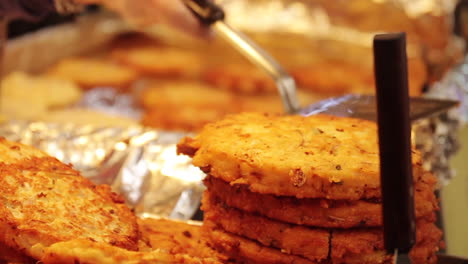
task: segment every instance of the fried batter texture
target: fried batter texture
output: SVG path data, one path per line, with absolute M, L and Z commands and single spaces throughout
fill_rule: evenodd
M 278 264 L 318 264 L 321 262 L 316 262 L 297 256 L 281 252 L 282 251 L 272 248 L 263 246 L 251 240 L 217 229 L 215 227 L 212 222 L 208 222 L 202 227 L 208 231 L 202 232 L 213 248 L 231 257 L 231 259 L 234 263 L 251 264 L 269 264 L 273 263 Z
M 340 264 L 347 264 L 360 263 L 364 264 L 387 263 L 391 263 L 391 257 L 385 254 L 384 247 L 383 232 L 378 229 L 363 229 L 359 230 L 336 230 L 332 231 L 331 256 L 333 263 Z M 436 253 L 439 249 L 442 233 L 433 223 L 421 220 L 417 224 L 416 244 L 410 252 L 410 256 L 413 264 L 432 264 L 437 262 Z
M 218 226 L 218 228 L 239 236 L 242 236 L 255 241 L 265 246 L 277 249 L 284 253 L 300 256 L 308 259 L 312 261 L 317 261 L 326 260 L 329 254 L 329 250 L 330 232 L 325 229 L 309 228 L 301 226 L 288 224 L 252 214 L 243 212 L 239 210 L 225 206 L 220 200 L 213 197 L 206 191 L 203 198 L 203 205 L 202 209 L 206 212 L 204 221 L 208 221 Z
M 131 251 L 103 243 L 99 243 L 84 239 L 84 240 L 77 239 L 64 242 L 59 242 L 45 249 L 44 257 L 40 260 L 45 264 L 65 264 L 88 263 L 111 264 L 117 263 L 124 264 L 172 264 L 176 263 L 185 264 L 222 264 L 213 258 L 205 259 L 184 254 L 172 254 L 164 250 L 158 249 L 142 252 Z
M 0 163 L 7 165 L 14 164 L 18 169 L 32 171 L 40 171 L 47 172 L 60 173 L 72 175 L 77 175 L 79 174 L 75 169 L 74 171 L 70 165 L 64 164 L 55 158 L 49 156 L 45 153 L 39 150 L 32 147 L 17 143 L 13 142 L 7 140 L 0 136 L 0 153 L 3 153 L 0 156 Z
M 10 247 L 2 243 L 0 243 L 0 264 L 7 263 L 12 263 L 31 264 L 35 264 L 36 262 L 35 260 Z
M 253 193 L 293 196 L 300 198 L 318 198 L 354 200 L 380 198 L 379 161 L 376 124 L 369 121 L 320 115 L 305 117 L 296 115 L 292 116 L 284 116 L 255 113 L 243 113 L 229 116 L 222 120 L 208 125 L 195 138 L 186 138 L 178 144 L 178 152 L 193 157 L 193 164 L 209 174 L 232 184 L 246 184 Z M 420 157 L 413 151 L 414 175 L 416 181 L 419 177 L 421 168 Z
M 361 200 L 355 201 L 337 200 L 315 199 L 299 199 L 292 197 L 278 196 L 251 192 L 246 185 L 232 185 L 220 179 L 211 176 L 207 176 L 204 181 L 210 195 L 214 196 L 229 206 L 248 212 L 257 214 L 288 223 L 302 225 L 330 228 L 347 228 L 363 226 L 372 227 L 382 226 L 382 212 L 380 203 Z M 434 210 L 438 209 L 437 199 L 432 191 L 437 180 L 432 174 L 427 173 L 415 185 L 415 212 L 417 218 L 425 218 L 432 221 Z
M 131 251 L 103 243 L 99 243 L 84 239 L 80 239 L 57 243 L 45 249 L 45 254 L 41 261 L 47 264 L 74 264 L 77 260 L 81 263 L 115 263 L 128 264 L 139 263 L 143 264 L 150 263 L 176 263 L 199 264 L 220 264 L 227 263 L 228 258 L 212 249 L 202 240 L 201 233 L 201 227 L 185 223 L 162 219 L 147 219 L 138 219 L 139 229 L 141 232 L 139 252 Z
M 66 166 L 57 168 L 53 165 L 42 163 L 42 152 L 36 153 L 33 149 L 19 144 L 8 143 L 3 139 L 2 147 L 13 145 L 16 152 L 14 162 L 9 164 L 7 159 L 0 164 L 0 242 L 26 255 L 36 259 L 42 259 L 45 248 L 55 243 L 75 239 L 86 239 L 132 250 L 137 250 L 138 232 L 136 218 L 129 208 L 125 205 L 123 199 L 111 191 L 109 186 L 92 184 L 88 179 L 81 177 L 79 173 Z M 30 163 L 33 159 L 38 159 L 37 163 Z
M 201 226 L 194 225 L 170 220 L 160 219 L 155 219 L 148 218 L 138 220 L 140 230 L 142 235 L 141 239 L 147 243 L 152 250 L 157 249 L 165 251 L 175 255 L 187 255 L 221 264 L 227 261 L 227 257 L 210 248 L 202 238 L 201 230 Z

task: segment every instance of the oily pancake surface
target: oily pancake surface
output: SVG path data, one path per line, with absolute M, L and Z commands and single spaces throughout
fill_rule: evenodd
M 319 261 L 327 259 L 329 252 L 330 231 L 323 229 L 314 229 L 301 226 L 288 224 L 238 210 L 227 206 L 206 191 L 203 198 L 203 204 L 202 208 L 205 213 L 205 217 L 204 221 L 209 221 L 216 225 L 220 228 L 231 233 L 251 239 L 267 247 L 276 248 L 282 252 L 303 257 L 313 261 Z
M 298 198 L 255 193 L 250 191 L 246 185 L 230 185 L 222 180 L 209 175 L 204 181 L 210 195 L 215 197 L 227 205 L 244 211 L 257 214 L 281 221 L 293 224 L 324 227 L 327 228 L 348 228 L 360 226 L 365 226 L 369 227 L 382 225 L 382 216 L 381 203 L 360 200 L 354 201 L 320 199 L 296 199 Z M 438 207 L 436 198 L 433 192 L 436 181 L 434 176 L 428 173 L 417 182 L 414 187 L 415 191 L 415 213 L 417 218 L 423 218 L 432 219 L 433 213 Z
M 222 120 L 208 125 L 195 138 L 186 138 L 179 143 L 178 152 L 193 156 L 193 164 L 212 176 L 220 178 L 232 184 L 247 184 L 252 192 L 309 198 L 345 199 L 352 200 L 380 197 L 379 161 L 376 123 L 356 119 L 317 115 L 308 117 L 271 115 L 258 113 L 243 113 L 229 116 Z M 419 155 L 413 155 L 413 163 L 420 165 Z
M 31 166 L 29 159 L 22 159 L 19 163 L 11 164 L 0 163 L 0 241 L 10 247 L 35 258 L 40 259 L 44 248 L 54 243 L 77 238 L 89 239 L 132 250 L 137 250 L 138 231 L 135 217 L 129 208 L 125 206 L 123 199 L 111 191 L 109 186 L 97 186 L 75 173 L 65 173 L 40 170 Z

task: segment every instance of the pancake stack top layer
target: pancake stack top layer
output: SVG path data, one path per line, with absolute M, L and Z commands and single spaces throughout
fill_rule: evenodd
M 229 116 L 221 121 L 207 125 L 195 138 L 185 138 L 178 146 L 179 152 L 193 157 L 193 163 L 209 175 L 204 181 L 208 187 L 203 200 L 205 234 L 210 245 L 241 263 L 389 263 L 393 260 L 383 250 L 382 220 L 377 129 L 375 123 L 361 120 L 320 115 L 308 117 L 269 115 L 254 112 Z M 422 169 L 419 154 L 413 150 L 413 159 L 416 211 L 418 231 L 416 247 L 411 251 L 413 263 L 434 263 L 439 244 L 441 233 L 434 224 L 434 211 L 438 209 L 434 191 L 436 180 L 432 174 Z
M 380 198 L 379 158 L 376 127 L 375 123 L 362 120 L 319 115 L 309 117 L 269 115 L 253 113 L 230 116 L 223 120 L 206 126 L 202 132 L 194 138 L 186 138 L 179 145 L 179 152 L 193 156 L 193 164 L 209 174 L 232 184 L 247 184 L 251 191 L 260 193 L 308 198 L 344 199 L 351 200 Z M 419 155 L 414 150 L 413 161 L 416 172 L 413 176 L 420 177 L 421 164 Z

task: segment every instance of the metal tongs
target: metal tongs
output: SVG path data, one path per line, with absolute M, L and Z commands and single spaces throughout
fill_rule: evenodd
M 296 94 L 296 88 L 295 81 L 275 59 L 264 50 L 257 45 L 248 37 L 244 34 L 232 28 L 224 22 L 225 13 L 219 6 L 208 0 L 183 0 L 186 5 L 199 19 L 202 23 L 210 26 L 214 29 L 218 36 L 229 42 L 239 52 L 252 62 L 253 64 L 267 72 L 275 81 L 282 99 L 284 107 L 287 113 L 297 113 L 300 109 Z

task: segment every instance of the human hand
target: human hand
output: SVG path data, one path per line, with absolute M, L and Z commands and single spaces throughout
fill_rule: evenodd
M 184 4 L 181 0 L 74 0 L 78 3 L 87 4 L 101 4 L 110 9 L 118 13 L 131 23 L 140 26 L 147 26 L 160 23 L 169 25 L 181 31 L 200 37 L 205 37 L 208 35 L 209 31 L 207 27 L 202 25 Z

